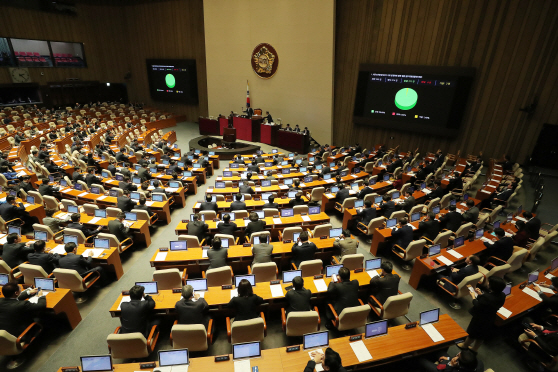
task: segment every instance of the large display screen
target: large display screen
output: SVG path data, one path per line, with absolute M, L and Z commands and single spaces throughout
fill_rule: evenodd
M 60 42 L 50 41 L 51 48 L 55 66 L 60 67 L 86 67 L 85 56 L 84 57 L 83 47 L 81 43 L 66 42 Z
M 53 63 L 51 57 L 48 41 L 42 40 L 35 40 L 10 38 L 10 40 L 18 65 L 22 67 L 52 67 Z
M 461 68 L 426 66 L 394 65 L 360 65 L 354 111 L 354 123 L 363 124 L 392 129 L 424 133 L 445 136 L 453 136 L 458 134 L 461 121 L 466 105 L 475 70 L 468 68 Z
M 148 59 L 146 62 L 150 90 L 150 94 L 153 100 L 162 101 L 178 102 L 188 104 L 198 104 L 198 98 L 196 60 L 158 60 Z

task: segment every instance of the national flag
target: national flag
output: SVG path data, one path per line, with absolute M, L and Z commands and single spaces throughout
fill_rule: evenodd
M 250 102 L 249 87 L 248 80 L 247 83 L 247 90 L 246 103 L 246 107 L 249 108 L 250 106 Z

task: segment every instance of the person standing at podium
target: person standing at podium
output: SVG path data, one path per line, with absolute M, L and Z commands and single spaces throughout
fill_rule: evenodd
M 251 107 L 247 107 L 246 112 L 247 117 L 250 118 L 253 116 L 254 112 L 254 111 Z
M 269 113 L 269 111 L 266 111 L 266 116 L 264 118 L 265 120 L 266 118 L 268 123 L 272 123 L 273 122 L 273 118 L 272 117 Z

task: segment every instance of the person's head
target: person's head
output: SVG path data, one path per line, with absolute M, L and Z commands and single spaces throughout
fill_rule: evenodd
M 66 243 L 64 247 L 66 253 L 71 253 L 76 251 L 77 249 L 77 245 L 75 243 L 71 242 L 70 243 Z
M 308 232 L 306 231 L 304 231 L 300 233 L 299 238 L 301 242 L 305 242 L 308 241 Z
M 292 281 L 294 289 L 302 289 L 304 285 L 304 279 L 300 276 L 296 276 Z
M 247 297 L 252 295 L 253 293 L 252 285 L 250 283 L 247 279 L 242 279 L 239 284 L 237 290 L 239 298 L 240 297 Z
M 119 212 L 117 215 L 117 219 L 121 221 L 123 221 L 125 218 L 125 213 L 123 212 Z
M 158 188 L 160 184 L 158 180 L 154 180 L 153 183 L 154 188 Z
M 149 186 L 149 183 L 147 182 L 143 182 L 141 185 L 141 189 L 144 190 L 148 190 Z
M 477 358 L 474 352 L 470 350 L 463 350 L 458 354 L 459 364 L 459 365 L 465 369 L 469 370 L 473 370 L 477 367 L 478 363 Z
M 399 221 L 400 226 L 405 226 L 408 222 L 408 221 L 407 217 L 402 217 L 404 218 L 400 218 Z
M 345 228 L 342 232 L 342 236 L 345 238 L 349 238 L 351 237 L 351 233 L 350 230 L 346 229 Z
M 504 279 L 500 277 L 492 276 L 489 279 L 489 289 L 493 292 L 498 293 L 502 292 L 505 288 L 506 287 L 506 283 Z
M 465 261 L 467 265 L 469 265 L 478 266 L 480 263 L 480 259 L 478 256 L 474 255 L 471 255 L 467 257 Z
M 387 261 L 382 261 L 380 268 L 381 268 L 384 275 L 387 274 L 391 274 L 393 270 L 393 265 L 391 262 Z
M 530 211 L 526 211 L 522 213 L 523 217 L 529 220 L 530 219 L 534 216 L 533 215 Z
M 495 230 L 494 228 L 494 232 L 496 236 L 500 239 L 504 237 L 505 236 L 505 232 L 504 229 L 500 228 L 496 228 Z
M 367 208 L 371 208 L 372 204 L 372 201 L 368 200 L 367 199 L 364 203 L 364 206 Z
M 57 210 L 51 209 L 47 209 L 45 212 L 46 216 L 48 217 L 52 217 L 53 215 L 56 211 Z
M 435 220 L 436 216 L 437 215 L 433 212 L 428 212 L 427 217 L 428 215 L 428 220 L 432 221 Z
M 258 221 L 259 217 L 258 217 L 257 213 L 253 212 L 251 212 L 249 216 L 249 220 L 253 222 Z
M 347 281 L 350 280 L 350 271 L 346 267 L 342 267 L 341 269 L 340 267 L 338 274 L 339 278 L 343 281 Z
M 236 201 L 241 201 L 242 197 L 242 195 L 243 194 L 239 193 L 235 195 Z
M 5 298 L 15 298 L 19 295 L 20 291 L 19 286 L 17 282 L 9 282 L 2 287 L 2 293 Z
M 187 300 L 188 300 L 193 297 L 194 289 L 191 285 L 186 285 L 182 287 L 182 297 Z
M 15 196 L 11 195 L 10 195 L 6 197 L 6 202 L 9 204 L 14 204 L 16 199 Z
M 142 195 L 141 197 L 140 195 L 139 204 L 143 206 L 144 205 L 146 204 L 146 198 Z
M 89 167 L 87 171 L 89 174 L 93 174 L 95 170 L 95 168 L 93 167 L 90 167 L 90 169 Z
M 441 185 L 441 181 L 440 180 L 436 180 L 435 182 L 434 180 L 434 185 L 435 183 L 436 187 L 440 187 Z
M 129 290 L 130 299 L 133 300 L 141 300 L 143 297 L 145 288 L 143 286 L 135 285 Z
M 300 181 L 299 179 L 295 179 L 293 183 L 295 187 L 299 187 L 300 185 Z
M 449 211 L 451 212 L 455 212 L 456 210 L 456 206 L 454 205 L 450 205 L 449 207 Z
M 468 199 L 466 203 L 466 204 L 468 208 L 472 208 L 475 204 L 475 203 L 472 199 Z
M 123 153 L 125 153 L 125 148 L 120 148 L 120 152 Z
M 299 201 L 302 200 L 303 193 L 301 192 L 297 192 L 295 196 L 295 200 Z
M 340 183 L 338 186 L 339 190 L 341 190 L 345 188 L 345 184 L 344 183 Z
M 413 193 L 410 188 L 408 188 L 405 190 L 405 194 L 407 198 L 408 197 L 412 196 Z
M 523 221 L 519 221 L 519 219 L 516 223 L 516 228 L 518 229 L 518 233 L 520 231 L 523 231 L 526 225 Z
M 213 239 L 212 245 L 212 249 L 220 249 L 222 244 L 221 239 L 220 237 L 217 237 Z
M 123 195 L 128 196 L 130 195 L 130 191 L 128 189 L 124 189 L 123 191 Z
M 383 200 L 386 201 L 386 202 L 391 200 L 391 195 L 388 194 L 384 194 L 382 197 Z
M 223 216 L 223 220 L 226 224 L 227 223 L 230 221 L 230 216 L 228 213 Z
M 196 213 L 197 214 L 194 214 L 192 218 L 193 218 L 193 221 L 198 221 L 200 218 L 200 214 Z
M 336 181 L 337 183 L 341 183 L 342 178 L 341 177 L 340 175 L 336 175 Z
M 268 198 L 268 202 L 270 203 L 274 203 L 274 196 L 272 195 L 271 194 Z
M 45 242 L 45 241 L 40 240 L 33 242 L 33 247 L 36 253 L 41 253 L 44 251 L 46 243 Z
M 206 202 L 211 202 L 212 200 L 212 196 L 208 194 L 207 196 L 206 194 Z

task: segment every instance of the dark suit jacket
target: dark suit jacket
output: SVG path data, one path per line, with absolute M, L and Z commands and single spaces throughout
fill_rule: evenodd
M 405 250 L 409 244 L 413 239 L 413 228 L 408 224 L 407 224 L 399 228 L 392 228 L 392 237 L 394 240 L 394 244 L 398 245 Z
M 455 211 L 456 212 L 450 212 L 446 214 L 441 218 L 440 217 L 440 222 L 442 227 L 452 231 L 455 232 L 459 229 L 463 220 L 462 216 L 459 212 Z
M 402 167 L 403 163 L 401 159 L 398 159 L 386 167 L 386 171 L 389 173 L 393 173 L 396 168 L 401 167 Z
M 505 190 L 495 195 L 495 198 L 503 201 L 507 201 L 512 194 L 514 190 L 508 189 Z
M 370 294 L 376 297 L 377 300 L 383 305 L 389 296 L 393 296 L 398 294 L 398 287 L 400 279 L 399 275 L 393 274 L 387 274 L 382 277 L 375 277 L 370 280 Z
M 228 256 L 228 249 L 226 248 L 214 249 L 212 248 L 207 251 L 207 255 L 210 262 L 208 269 L 212 269 L 219 268 L 224 266 L 228 266 L 226 260 Z
M 464 212 L 462 216 L 465 223 L 466 222 L 470 222 L 475 223 L 477 222 L 480 211 L 479 211 L 478 207 L 474 206 L 467 210 L 469 211 Z
M 218 207 L 216 202 L 204 202 L 200 203 L 200 211 L 213 211 L 217 212 L 218 211 Z
M 418 228 L 420 236 L 424 236 L 430 240 L 434 240 L 437 236 L 441 230 L 441 225 L 439 221 L 433 220 L 435 221 L 428 221 L 420 222 Z
M 525 225 L 525 228 L 528 233 L 530 239 L 538 239 L 540 233 L 541 223 L 540 219 L 536 217 L 534 217 L 528 221 Z
M 244 185 L 240 185 L 239 188 L 239 193 L 244 194 L 254 194 L 255 192 L 253 188 L 249 186 Z
M 82 231 L 86 238 L 93 235 L 97 231 L 86 228 L 83 224 L 77 223 L 72 222 L 67 225 L 67 228 L 74 229 L 76 229 Z
M 131 230 L 118 220 L 114 219 L 116 220 L 113 220 L 109 221 L 108 225 L 109 233 L 115 235 L 117 239 L 121 242 L 130 237 L 129 230 Z
M 236 230 L 238 229 L 236 223 L 232 222 L 227 223 L 223 222 L 222 222 L 217 225 L 218 232 L 221 234 L 224 234 L 233 235 Z
M 133 200 L 126 196 L 121 196 L 117 197 L 117 208 L 121 209 L 123 213 L 124 212 L 130 212 L 134 207 L 135 209 L 136 204 Z
M 346 281 L 335 283 L 331 281 L 328 287 L 328 296 L 331 301 L 334 308 L 337 314 L 339 316 L 344 308 L 348 307 L 359 306 L 358 295 L 359 284 L 358 280 L 349 280 L 351 281 Z
M 117 162 L 129 162 L 129 160 L 128 156 L 127 156 L 121 152 L 120 152 L 116 154 L 116 158 Z
M 121 314 L 120 319 L 121 327 L 120 334 L 139 332 L 143 334 L 147 338 L 150 332 L 149 325 L 150 317 L 156 304 L 150 295 L 145 295 L 145 301 L 137 300 L 132 300 L 129 302 L 125 302 L 121 304 Z
M 207 330 L 209 318 L 207 314 L 208 314 L 209 306 L 205 299 L 200 297 L 197 301 L 187 300 L 183 298 L 175 304 L 175 308 L 177 315 L 178 324 L 204 324 Z
M 371 220 L 375 218 L 376 218 L 376 209 L 372 207 L 368 208 L 364 207 L 361 211 L 357 213 L 357 216 L 362 219 L 362 223 L 366 225 L 368 225 Z
M 350 197 L 350 190 L 346 188 L 345 188 L 341 190 L 339 190 L 336 194 L 336 199 L 335 197 L 336 202 L 340 203 L 342 204 L 345 199 L 349 197 Z
M 60 257 L 59 262 L 59 268 L 66 269 L 75 270 L 81 275 L 88 271 L 92 262 L 92 257 L 88 257 L 86 258 L 81 255 L 77 255 L 73 253 L 69 253 L 65 256 Z
M 25 291 L 17 299 L 0 298 L 0 330 L 4 330 L 17 338 L 33 321 L 33 318 L 41 311 L 46 309 L 46 297 L 41 297 L 36 304 L 24 300 L 30 297 Z
M 300 290 L 293 289 L 288 291 L 285 296 L 288 306 L 285 311 L 288 313 L 292 311 L 307 311 L 311 310 L 310 301 L 312 294 L 310 290 L 305 288 L 301 288 Z
M 406 198 L 402 204 L 401 206 L 403 210 L 405 210 L 408 214 L 412 208 L 416 205 L 416 201 L 414 197 L 413 196 L 409 196 L 411 197 Z
M 445 190 L 440 186 L 438 187 L 428 195 L 428 199 L 431 200 L 437 198 L 443 198 L 441 197 L 445 195 Z
M 145 205 L 134 205 L 133 209 L 143 210 L 147 212 L 150 217 L 154 215 L 154 213 L 150 208 L 149 206 Z
M 315 253 L 317 250 L 317 246 L 312 242 L 303 242 L 300 246 L 295 242 L 292 248 L 292 255 L 293 253 L 292 261 L 296 266 L 298 268 L 301 262 L 315 259 Z
M 89 188 L 93 184 L 102 184 L 102 182 L 99 178 L 92 174 L 87 174 L 85 183 L 86 182 Z
M 37 265 L 42 267 L 46 273 L 50 275 L 54 269 L 54 268 L 58 267 L 58 262 L 60 257 L 58 254 L 38 253 L 33 252 L 28 254 L 28 259 L 29 263 L 33 265 Z
M 248 237 L 250 237 L 252 233 L 256 232 L 260 232 L 265 230 L 266 223 L 265 220 L 259 220 L 255 221 L 251 221 L 247 224 L 246 229 L 246 233 L 244 234 Z
M 144 181 L 148 180 L 152 178 L 150 173 L 148 169 L 144 168 L 140 168 L 138 171 L 138 176 L 142 179 L 140 180 Z
M 9 244 L 7 243 L 3 245 L 2 256 L 2 260 L 6 262 L 11 269 L 12 269 L 26 261 L 28 254 L 33 253 L 34 249 L 30 247 L 26 247 L 25 243 L 17 243 Z
M 274 209 L 278 209 L 279 208 L 279 204 L 277 203 L 268 203 L 270 202 L 263 204 L 263 209 L 268 208 Z
M 456 285 L 460 285 L 459 284 L 465 277 L 476 274 L 479 270 L 477 265 L 468 265 L 462 268 L 457 272 L 456 273 L 452 272 L 451 273 L 448 279 L 453 283 Z
M 232 202 L 230 206 L 230 211 L 243 210 L 247 210 L 246 205 L 244 202 L 235 200 L 235 201 Z
M 363 198 L 367 195 L 376 192 L 371 187 L 367 186 L 366 186 L 358 193 L 357 198 L 360 199 L 365 199 Z
M 115 168 L 114 164 L 110 164 L 107 168 L 108 171 L 114 176 L 117 171 L 116 166 Z
M 60 189 L 54 187 L 47 184 L 43 184 L 41 185 L 40 185 L 38 190 L 41 195 L 46 196 L 54 196 L 55 192 L 56 192 Z
M 391 214 L 395 211 L 395 203 L 391 200 L 387 202 L 383 201 L 381 202 L 379 207 L 382 215 L 387 218 L 390 218 Z
M 253 264 L 256 263 L 263 263 L 272 262 L 271 258 L 271 254 L 273 250 L 273 245 L 266 243 L 261 243 L 259 244 L 255 244 L 252 249 L 253 259 Z
M 200 242 L 204 239 L 208 230 L 208 226 L 205 222 L 201 221 L 190 221 L 187 225 L 187 229 L 188 235 L 192 235 L 197 236 Z
M 488 257 L 494 256 L 504 261 L 506 261 L 510 258 L 513 253 L 513 249 L 514 243 L 512 238 L 508 237 L 504 237 L 498 240 L 492 244 L 489 243 L 484 241 L 484 245 L 487 247 L 485 255 Z
M 245 297 L 235 297 L 230 300 L 228 307 L 233 309 L 235 312 L 235 321 L 253 319 L 259 317 L 258 308 L 263 302 L 263 298 L 255 294 Z
M 19 217 L 22 213 L 25 213 L 25 208 L 22 203 L 18 203 L 17 207 L 8 203 L 5 203 L 0 205 L 0 214 L 1 216 L 4 220 L 6 222 Z

